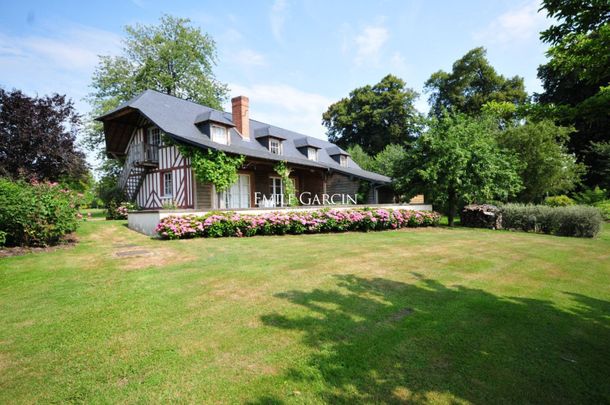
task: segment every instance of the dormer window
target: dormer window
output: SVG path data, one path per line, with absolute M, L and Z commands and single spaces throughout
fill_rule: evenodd
M 274 154 L 281 155 L 282 153 L 282 145 L 280 140 L 278 139 L 273 138 L 269 138 L 269 151 Z
M 312 147 L 308 147 L 307 150 L 307 156 L 309 160 L 316 161 L 318 160 L 318 151 L 317 149 Z
M 340 155 L 340 166 L 345 167 L 349 166 L 348 165 L 348 157 L 345 155 Z
M 212 125 L 211 128 L 211 140 L 214 142 L 222 144 L 227 145 L 229 144 L 229 140 L 228 131 L 226 127 L 216 125 Z

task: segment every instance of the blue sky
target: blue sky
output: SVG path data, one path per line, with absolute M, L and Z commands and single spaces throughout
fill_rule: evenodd
M 424 81 L 438 69 L 449 70 L 453 62 L 473 47 L 486 46 L 491 63 L 505 76 L 522 75 L 529 93 L 541 90 L 536 75 L 537 66 L 544 61 L 545 45 L 538 40 L 539 31 L 549 25 L 549 20 L 537 12 L 538 1 L 481 0 L 477 1 L 307 1 L 286 0 L 264 1 L 152 1 L 146 0 L 93 2 L 81 1 L 0 1 L 0 87 L 21 89 L 31 94 L 65 93 L 76 101 L 78 109 L 84 113 L 89 108 L 82 99 L 89 92 L 88 85 L 99 54 L 116 54 L 120 52 L 123 27 L 127 24 L 156 22 L 163 13 L 189 18 L 217 41 L 219 61 L 216 71 L 218 78 L 229 85 L 232 96 L 243 94 L 250 97 L 252 118 L 315 136 L 326 138 L 320 115 L 331 103 L 345 96 L 355 87 L 378 82 L 385 74 L 392 73 L 404 79 L 409 86 L 421 93 Z M 427 95 L 423 94 L 417 104 L 420 110 L 427 111 Z

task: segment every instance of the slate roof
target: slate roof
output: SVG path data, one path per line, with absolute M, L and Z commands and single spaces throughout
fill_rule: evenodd
M 230 145 L 225 145 L 214 142 L 197 127 L 196 123 L 206 119 L 224 123 L 229 126 L 234 126 L 231 113 L 219 111 L 196 103 L 151 90 L 146 91 L 126 102 L 110 112 L 96 119 L 100 121 L 112 121 L 114 116 L 127 109 L 137 110 L 167 134 L 177 140 L 201 147 L 221 150 L 230 153 L 244 155 L 250 157 L 273 161 L 285 161 L 289 163 L 330 170 L 353 176 L 381 184 L 388 184 L 391 179 L 386 176 L 363 170 L 348 156 L 348 167 L 342 167 L 331 155 L 349 154 L 330 142 L 250 119 L 250 140 L 244 140 L 234 127 L 230 128 Z M 273 154 L 256 139 L 266 136 L 271 136 L 283 139 L 283 155 Z M 317 161 L 308 160 L 306 155 L 296 148 L 309 145 L 319 148 Z
M 224 116 L 224 113 L 216 110 L 210 110 L 202 113 L 197 116 L 194 123 L 197 124 L 210 121 L 223 124 L 229 126 L 235 126 L 231 120 Z

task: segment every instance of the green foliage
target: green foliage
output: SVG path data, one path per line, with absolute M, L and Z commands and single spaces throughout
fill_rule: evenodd
M 6 244 L 7 236 L 7 232 L 3 231 L 0 230 L 0 247 L 2 247 Z
M 557 44 L 570 35 L 587 33 L 598 30 L 610 21 L 610 4 L 604 0 L 592 0 L 588 1 L 576 0 L 542 0 L 542 7 L 550 18 L 554 18 L 554 24 L 541 33 L 541 39 L 545 42 L 553 44 Z
M 601 189 L 601 188 L 597 186 L 591 189 L 586 189 L 574 195 L 574 199 L 580 204 L 590 205 L 594 205 L 607 199 L 608 197 L 608 193 L 605 189 Z
M 610 141 L 604 142 L 594 142 L 589 146 L 588 153 L 590 166 L 589 171 L 591 178 L 595 179 L 597 186 L 598 184 L 601 188 L 610 189 Z M 610 105 L 610 99 L 607 104 Z
M 128 215 L 128 211 L 137 210 L 138 206 L 134 203 L 130 202 L 123 202 L 119 203 L 113 199 L 108 205 L 105 216 L 106 220 L 122 220 L 127 219 Z
M 169 200 L 163 201 L 162 206 L 163 209 L 169 210 L 173 210 L 178 208 L 178 207 L 175 201 L 172 199 L 173 200 Z
M 152 89 L 220 109 L 221 105 L 227 94 L 227 87 L 216 79 L 213 69 L 217 62 L 216 45 L 214 41 L 209 35 L 192 25 L 190 20 L 163 15 L 157 25 L 135 25 L 125 27 L 126 35 L 123 41 L 123 53 L 118 56 L 101 56 L 93 76 L 91 85 L 93 92 L 88 96 L 92 107 L 92 117 L 97 116 L 109 111 L 147 89 Z M 91 120 L 89 127 L 87 141 L 88 146 L 94 150 L 101 146 L 104 138 L 101 124 Z
M 492 101 L 499 102 L 508 102 L 515 105 L 524 103 L 527 99 L 527 94 L 524 88 L 523 78 L 517 76 L 509 78 L 499 75 L 486 59 L 486 50 L 481 47 L 471 50 L 454 63 L 450 73 L 441 70 L 431 75 L 425 84 L 425 91 L 430 93 L 429 102 L 431 106 L 431 113 L 439 117 L 447 110 L 473 115 L 478 115 L 485 104 Z
M 552 45 L 547 52 L 548 62 L 538 68 L 538 76 L 543 83 L 544 92 L 538 96 L 539 101 L 553 106 L 557 112 L 551 116 L 561 124 L 575 127 L 576 131 L 571 137 L 569 145 L 572 152 L 591 169 L 587 174 L 586 183 L 590 186 L 607 183 L 607 176 L 598 170 L 599 156 L 590 149 L 592 143 L 607 142 L 610 137 L 610 75 L 610 51 L 610 3 L 603 0 L 588 1 L 568 0 L 544 0 L 542 8 L 556 19 L 556 23 L 542 33 L 542 39 Z M 607 157 L 604 164 L 609 165 Z
M 383 150 L 373 157 L 369 156 L 358 144 L 347 149 L 353 160 L 363 169 L 385 175 L 394 178 L 400 174 L 401 165 L 407 155 L 405 147 L 395 144 L 391 144 L 386 146 Z M 360 180 L 356 198 L 358 204 L 365 204 L 368 200 L 369 193 L 371 192 L 371 185 L 369 181 Z
M 356 231 L 366 232 L 410 227 L 435 226 L 439 224 L 440 218 L 439 213 L 425 211 L 381 209 L 320 210 L 303 212 L 272 212 L 260 215 L 243 214 L 232 212 L 214 212 L 201 216 L 169 216 L 162 219 L 155 229 L 159 237 L 166 239 L 181 239 L 197 237 L 222 237 L 266 235 L 275 235 Z
M 413 104 L 418 95 L 415 91 L 407 87 L 404 81 L 393 75 L 387 75 L 378 83 L 372 86 L 368 85 L 354 90 L 347 97 L 331 105 L 323 115 L 323 123 L 328 129 L 328 136 L 330 141 L 344 148 L 356 145 L 360 146 L 369 153 L 375 154 L 381 151 L 388 144 L 408 145 L 421 129 L 421 117 Z
M 423 193 L 431 197 L 437 206 L 445 207 L 451 226 L 460 202 L 471 203 L 480 203 L 495 199 L 504 201 L 518 193 L 522 188 L 522 182 L 518 174 L 521 166 L 516 156 L 510 151 L 501 148 L 497 142 L 497 127 L 493 120 L 486 118 L 471 118 L 461 113 L 430 120 L 430 130 L 418 138 L 400 166 L 396 182 L 396 188 L 407 196 Z
M 118 183 L 122 168 L 120 162 L 114 159 L 109 159 L 104 161 L 101 167 L 101 171 L 103 172 L 103 176 L 100 178 L 95 187 L 95 193 L 97 197 L 101 202 L 100 206 L 110 208 L 110 204 L 114 204 L 114 207 L 118 207 L 121 202 L 126 200 L 126 196 L 123 190 L 119 187 Z
M 78 221 L 78 208 L 80 202 L 76 193 L 62 188 L 55 183 L 36 183 L 32 184 L 19 181 L 15 182 L 5 179 L 0 179 L 0 231 L 4 234 L 5 244 L 11 246 L 43 246 L 56 243 L 65 235 L 76 230 Z
M 352 159 L 357 164 L 364 170 L 373 171 L 374 164 L 373 159 L 360 145 L 352 145 L 346 149 Z
M 292 171 L 287 165 L 286 161 L 279 161 L 274 167 L 274 171 L 281 177 L 284 190 L 284 201 L 285 205 L 290 206 L 294 206 L 298 205 L 298 200 L 296 197 L 296 190 L 294 182 L 290 177 Z
M 506 229 L 551 234 L 562 236 L 587 237 L 595 237 L 601 228 L 602 219 L 598 210 L 592 207 L 582 206 L 553 207 L 541 205 L 507 204 L 501 207 L 502 219 L 502 227 Z
M 383 150 L 376 155 L 373 161 L 373 171 L 394 178 L 398 172 L 400 165 L 404 160 L 406 156 L 406 149 L 401 145 L 391 144 L 386 146 Z
M 227 190 L 238 181 L 238 170 L 243 164 L 245 160 L 245 156 L 230 156 L 219 150 L 203 149 L 182 144 L 177 144 L 179 151 L 185 156 L 191 158 L 191 166 L 196 178 L 205 183 L 209 183 L 213 184 L 218 192 Z
M 390 177 L 394 177 L 398 170 L 401 163 L 405 158 L 406 154 L 406 150 L 404 146 L 395 144 L 389 144 L 380 152 L 374 156 L 369 156 L 358 144 L 347 149 L 348 152 L 353 160 L 363 169 L 385 175 Z
M 544 205 L 552 207 L 562 207 L 576 205 L 575 201 L 569 197 L 565 195 L 559 195 L 557 196 L 550 196 L 545 198 L 544 201 Z
M 610 221 L 610 199 L 605 200 L 601 201 L 595 203 L 594 205 L 600 212 L 604 220 L 609 221 Z
M 528 122 L 523 125 L 512 127 L 500 132 L 498 136 L 499 145 L 517 156 L 522 165 L 519 171 L 524 187 L 517 197 L 523 202 L 541 202 L 545 195 L 559 193 L 573 190 L 578 183 L 585 170 L 585 166 L 577 162 L 573 154 L 568 153 L 566 144 L 573 129 L 559 126 L 548 120 L 537 122 Z

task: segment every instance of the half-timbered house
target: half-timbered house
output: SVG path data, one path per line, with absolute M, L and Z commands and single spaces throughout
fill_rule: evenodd
M 148 90 L 97 119 L 103 123 L 108 156 L 123 161 L 124 167 L 120 182 L 128 198 L 144 209 L 157 209 L 169 206 L 185 209 L 207 210 L 214 209 L 234 209 L 279 207 L 283 204 L 284 185 L 282 179 L 273 169 L 279 161 L 284 161 L 292 169 L 291 178 L 299 195 L 304 195 L 311 201 L 323 203 L 323 195 L 354 195 L 364 188 L 368 204 L 391 203 L 394 197 L 389 185 L 391 178 L 361 169 L 346 151 L 329 142 L 257 121 L 249 118 L 249 99 L 243 96 L 232 99 L 232 112 L 223 112 L 189 101 L 154 91 Z M 200 182 L 194 175 L 189 160 L 178 152 L 175 141 L 205 149 L 221 150 L 228 154 L 246 156 L 245 162 L 239 171 L 238 181 L 228 190 L 219 193 L 212 184 Z M 342 198 L 341 203 L 353 203 L 352 199 Z

